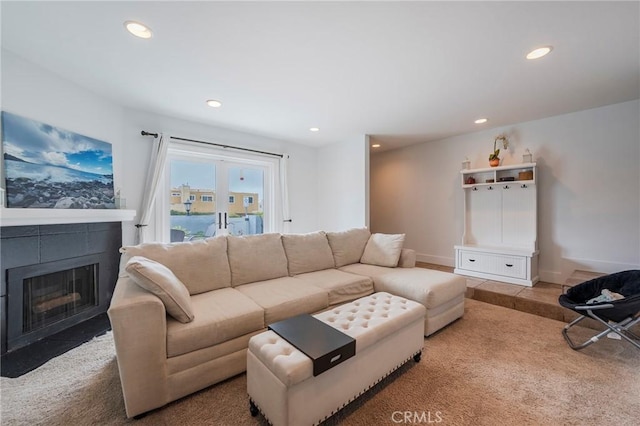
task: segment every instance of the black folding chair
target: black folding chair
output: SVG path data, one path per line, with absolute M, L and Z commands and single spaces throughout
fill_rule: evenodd
M 612 274 L 590 280 L 571 288 L 564 294 L 559 297 L 560 305 L 576 312 L 582 316 L 566 325 L 562 331 L 563 336 L 571 348 L 575 350 L 580 350 L 596 342 L 610 332 L 614 332 L 640 350 L 640 337 L 628 330 L 640 321 L 640 270 L 631 270 Z M 572 342 L 568 334 L 569 329 L 588 317 L 592 318 L 608 328 L 580 344 Z M 603 288 L 622 295 L 623 299 L 605 302 L 586 304 L 587 301 L 601 295 Z

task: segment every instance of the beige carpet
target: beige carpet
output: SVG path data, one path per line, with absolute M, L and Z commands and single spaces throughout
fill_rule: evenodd
M 468 299 L 464 317 L 425 341 L 424 359 L 418 364 L 411 362 L 330 420 L 327 424 L 362 425 L 386 425 L 405 424 L 404 411 L 412 423 L 454 425 L 636 425 L 640 411 L 640 352 L 627 343 L 605 339 L 580 352 L 570 350 L 559 333 L 564 323 Z M 249 416 L 245 375 L 241 375 L 152 412 L 140 421 L 126 420 L 111 335 L 107 334 L 52 360 L 43 366 L 17 379 L 1 378 L 1 425 L 114 425 L 132 423 L 143 425 L 264 425 L 263 419 Z M 592 330 L 579 329 L 587 337 Z

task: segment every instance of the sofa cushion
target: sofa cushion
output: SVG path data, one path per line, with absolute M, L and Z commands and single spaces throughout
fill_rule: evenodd
M 360 262 L 365 247 L 370 236 L 369 230 L 365 228 L 356 228 L 345 231 L 339 232 L 327 232 L 327 236 L 334 258 L 336 268 L 346 265 Z
M 159 297 L 163 303 L 168 314 L 182 323 L 188 323 L 194 319 L 194 314 L 191 304 L 189 292 L 182 282 L 176 277 L 170 269 L 159 263 L 141 256 L 134 256 L 128 262 L 126 266 L 126 270 L 136 284 Z
M 164 244 L 166 243 L 147 243 L 135 246 L 124 247 L 120 250 L 124 257 L 141 256 L 154 260 L 168 267 L 187 288 L 192 295 L 231 286 L 231 276 L 227 254 L 227 240 L 223 235 L 213 238 L 191 242 Z
M 373 278 L 389 273 L 396 269 L 393 269 L 386 267 L 358 263 L 342 266 L 339 270 L 342 271 L 354 274 L 362 275 Z
M 281 234 L 267 234 L 244 236 L 240 237 L 234 236 L 227 237 L 229 263 L 231 271 L 231 282 L 234 287 L 244 284 L 288 276 L 288 267 L 287 260 L 281 239 Z
M 334 269 L 328 269 L 324 270 L 294 276 L 296 278 L 328 291 L 329 305 L 333 305 L 350 301 L 373 293 L 374 288 L 372 279 L 366 276 L 353 274 Z
M 398 268 L 393 270 L 389 273 L 374 277 L 374 286 L 376 291 L 382 291 L 387 292 L 411 299 L 420 302 L 428 309 L 436 308 L 445 303 L 451 300 L 464 295 L 466 288 L 466 278 L 447 272 L 422 268 Z
M 376 233 L 371 235 L 366 245 L 360 263 L 369 264 L 380 266 L 397 267 L 406 234 L 384 234 Z
M 172 357 L 215 345 L 264 328 L 264 310 L 249 298 L 233 288 L 225 288 L 192 296 L 191 299 L 195 315 L 194 321 L 187 324 L 183 324 L 169 318 L 167 320 L 167 356 Z
M 303 313 L 312 313 L 328 307 L 328 296 L 327 291 L 319 288 L 296 278 L 290 277 L 284 277 L 245 285 L 235 288 L 264 308 L 264 321 L 266 325 Z
M 288 267 L 289 275 L 293 276 L 299 274 L 327 269 L 334 268 L 334 258 L 325 233 L 321 231 L 303 234 L 286 234 L 282 235 L 282 243 L 284 247 L 288 262 Z

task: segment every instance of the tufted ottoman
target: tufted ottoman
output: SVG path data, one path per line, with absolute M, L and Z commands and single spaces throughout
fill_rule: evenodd
M 317 376 L 313 376 L 312 360 L 271 330 L 262 333 L 251 338 L 247 355 L 247 386 L 253 416 L 260 410 L 268 421 L 275 425 L 289 425 L 294 426 L 320 423 L 356 398 L 413 357 L 419 362 L 424 340 L 424 325 L 425 307 L 419 303 L 387 293 L 379 292 L 313 316 L 356 339 L 356 355 Z

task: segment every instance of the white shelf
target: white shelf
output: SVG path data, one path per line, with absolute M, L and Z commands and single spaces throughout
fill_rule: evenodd
M 462 188 L 465 189 L 476 189 L 475 187 L 502 185 L 510 185 L 528 186 L 536 184 L 536 163 L 523 163 L 521 164 L 509 165 L 493 167 L 472 169 L 464 169 L 460 171 Z M 520 172 L 531 172 L 531 178 L 527 179 L 519 179 Z M 469 184 L 469 180 L 475 181 Z M 486 180 L 492 180 L 492 182 L 486 182 Z M 500 180 L 503 178 L 508 180 Z
M 536 163 L 522 163 L 520 164 L 506 165 L 494 167 L 481 168 L 471 169 L 464 169 L 459 172 L 462 174 L 467 174 L 488 172 L 497 171 L 511 170 L 522 169 L 530 169 L 536 166 Z
M 0 208 L 0 226 L 24 226 L 37 225 L 102 222 L 120 222 L 133 221 L 136 215 L 136 210 L 110 209 L 52 209 L 4 208 Z

